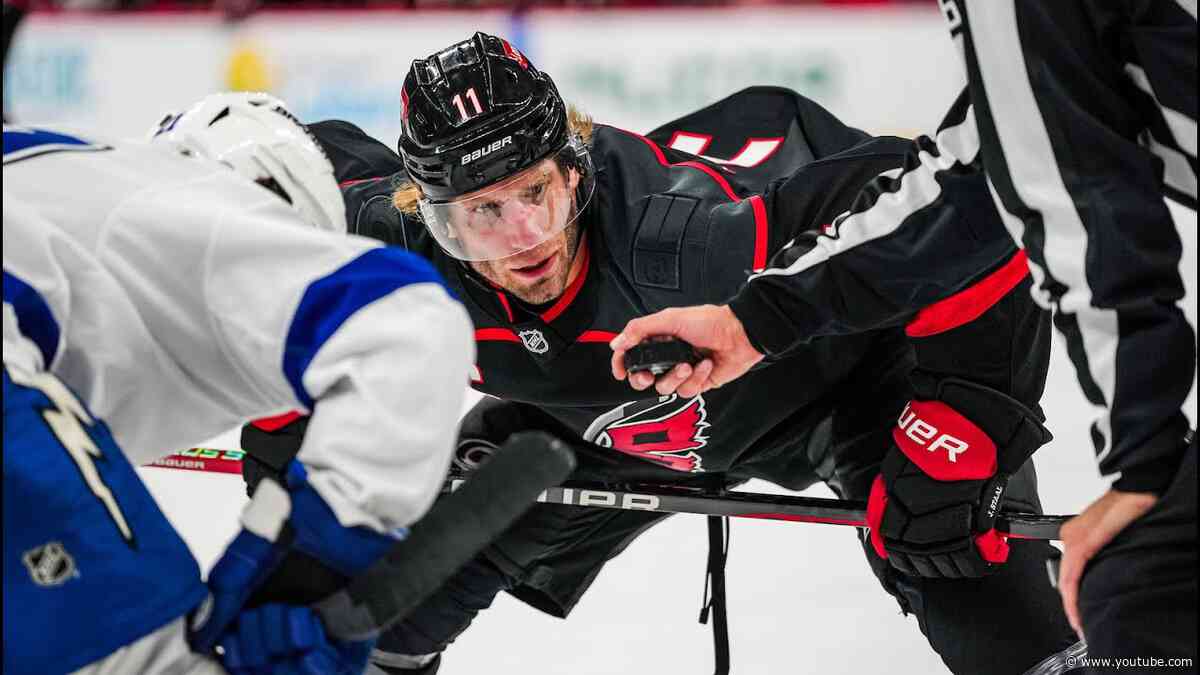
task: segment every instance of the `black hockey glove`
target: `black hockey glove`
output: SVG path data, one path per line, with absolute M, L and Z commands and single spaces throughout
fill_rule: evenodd
M 915 378 L 916 398 L 905 407 L 893 432 L 893 443 L 872 486 L 867 512 L 872 550 L 907 575 L 934 578 L 980 577 L 989 574 L 1008 558 L 1008 539 L 993 528 L 1009 477 L 1029 459 L 1033 452 L 1052 438 L 1038 414 L 1001 392 L 957 378 L 923 378 L 918 374 Z
M 309 418 L 295 413 L 289 413 L 275 417 L 261 419 L 244 425 L 241 435 L 241 447 L 245 453 L 243 458 L 242 471 L 248 497 L 252 497 L 259 483 L 266 476 L 281 484 L 285 482 L 285 474 L 288 463 L 297 455 L 303 440 Z

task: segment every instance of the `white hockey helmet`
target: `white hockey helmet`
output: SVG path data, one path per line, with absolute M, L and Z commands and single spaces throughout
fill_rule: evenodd
M 347 229 L 344 204 L 331 162 L 307 128 L 289 112 L 283 102 L 270 94 L 232 92 L 209 95 L 184 112 L 169 114 L 150 132 L 151 141 L 173 143 L 180 151 L 219 161 L 278 194 L 302 215 L 306 221 L 321 229 L 344 233 Z

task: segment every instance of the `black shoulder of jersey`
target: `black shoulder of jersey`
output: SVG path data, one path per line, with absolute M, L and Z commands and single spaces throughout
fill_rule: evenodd
M 354 124 L 339 120 L 328 120 L 307 125 L 310 130 L 330 158 L 345 201 L 348 229 L 350 233 L 373 238 L 386 244 L 399 246 L 427 256 L 427 249 L 434 244 L 422 225 L 416 217 L 405 216 L 395 209 L 392 202 L 392 193 L 408 182 L 401 159 L 395 151 L 367 134 Z
M 347 223 L 349 233 L 372 238 L 387 244 L 410 249 L 415 241 L 411 231 L 414 225 L 423 231 L 421 223 L 411 222 L 393 206 L 393 195 L 398 186 L 405 184 L 404 175 L 393 175 L 380 178 L 355 181 L 342 185 L 342 192 L 346 207 Z
M 693 302 L 724 302 L 741 288 L 765 242 L 767 225 L 760 200 L 756 206 L 751 198 L 764 193 L 772 183 L 788 177 L 810 163 L 836 155 L 871 138 L 867 133 L 847 126 L 821 106 L 791 90 L 777 87 L 751 87 L 660 127 L 645 137 L 597 123 L 592 140 L 593 159 L 597 170 L 597 198 L 589 211 L 588 228 L 596 228 L 596 238 L 627 282 L 629 294 L 647 311 L 680 303 L 683 297 Z M 701 147 L 696 156 L 672 147 L 680 137 L 689 137 L 692 147 Z M 747 162 L 744 154 L 754 141 L 771 148 Z
M 818 160 L 843 151 L 869 138 L 870 134 L 847 125 L 819 104 L 791 89 L 773 86 L 752 86 L 734 93 L 708 106 L 662 125 L 646 136 L 666 147 L 677 133 L 699 133 L 713 136 L 703 154 L 726 158 L 734 157 L 749 139 L 784 138 L 790 156 L 797 159 Z
M 383 177 L 404 171 L 402 160 L 395 151 L 367 134 L 354 124 L 340 120 L 326 120 L 307 125 L 334 165 L 335 175 L 339 183 Z
M 754 195 L 760 186 L 743 183 L 736 174 L 715 163 L 657 144 L 649 138 L 597 123 L 591 145 L 596 174 L 596 195 L 583 220 L 598 257 L 604 257 L 625 295 L 642 313 L 650 313 L 666 307 L 711 302 L 731 296 L 740 288 L 751 258 L 736 263 L 740 252 L 753 250 L 753 211 L 744 198 Z M 732 264 L 710 264 L 710 255 L 716 254 Z M 727 207 L 738 209 L 739 214 L 725 214 Z M 721 230 L 719 240 L 709 234 Z

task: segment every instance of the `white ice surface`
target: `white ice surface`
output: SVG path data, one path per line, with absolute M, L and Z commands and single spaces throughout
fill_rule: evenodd
M 871 573 L 851 528 L 733 519 L 727 577 L 733 672 L 743 675 L 819 673 L 823 675 L 883 673 L 922 675 L 948 672 L 920 634 L 915 621 L 901 616 L 894 600 L 885 594 Z M 440 675 L 568 674 L 573 675 L 702 675 L 712 671 L 711 629 L 697 623 L 706 557 L 705 519 L 697 516 L 676 516 L 648 531 L 605 568 L 567 621 L 550 618 L 503 594 L 448 651 Z M 1079 511 L 1107 487 L 1096 471 L 1087 430 L 1091 415 L 1074 379 L 1074 373 L 1057 338 L 1044 404 L 1056 439 L 1036 455 L 1043 502 L 1048 513 Z M 236 530 L 236 516 L 245 500 L 241 477 L 150 468 L 140 473 L 206 570 Z M 1196 324 L 1196 214 L 1172 207 L 1182 231 L 1190 233 L 1181 267 L 1189 292 L 1185 313 Z M 237 436 L 229 433 L 214 442 L 215 447 L 237 447 Z M 1187 408 L 1195 425 L 1196 393 L 1193 389 Z M 754 481 L 746 490 L 771 491 L 771 485 Z M 833 496 L 823 486 L 803 493 L 815 496 Z M 963 612 L 985 611 L 964 606 Z

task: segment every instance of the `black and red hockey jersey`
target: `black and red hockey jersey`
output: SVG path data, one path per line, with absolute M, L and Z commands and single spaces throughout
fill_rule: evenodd
M 786 89 L 756 86 L 644 135 L 596 124 L 590 146 L 596 170 L 596 192 L 580 218 L 584 224 L 583 271 L 551 307 L 531 307 L 488 284 L 457 260 L 443 253 L 418 220 L 402 216 L 390 205 L 391 194 L 404 174 L 399 157 L 346 122 L 322 122 L 310 126 L 333 159 L 344 187 L 351 231 L 402 246 L 431 259 L 466 306 L 475 323 L 478 358 L 471 385 L 483 393 L 536 406 L 587 441 L 687 473 L 761 466 L 740 472 L 789 484 L 773 459 L 755 456 L 767 439 L 825 417 L 823 400 L 883 339 L 891 343 L 922 307 L 959 289 L 904 279 L 918 290 L 893 299 L 883 273 L 869 283 L 834 280 L 843 293 L 814 295 L 812 302 L 828 306 L 830 316 L 852 316 L 857 323 L 838 326 L 840 335 L 774 348 L 768 363 L 733 383 L 690 400 L 636 392 L 610 375 L 608 342 L 631 319 L 666 307 L 728 302 L 742 291 L 750 274 L 768 269 L 773 253 L 794 251 L 798 240 L 822 231 L 854 204 L 863 186 L 884 172 L 900 172 L 910 140 L 889 137 L 875 138 L 845 125 L 815 103 Z M 983 278 L 1012 259 L 1016 249 L 993 209 L 985 184 L 977 180 L 946 187 L 962 199 L 962 209 L 946 216 L 965 231 L 959 239 L 970 250 L 953 264 L 974 266 L 965 279 Z M 364 157 L 379 175 L 364 180 Z M 894 268 L 894 260 L 880 260 L 880 268 Z M 913 266 L 913 278 L 929 271 Z

